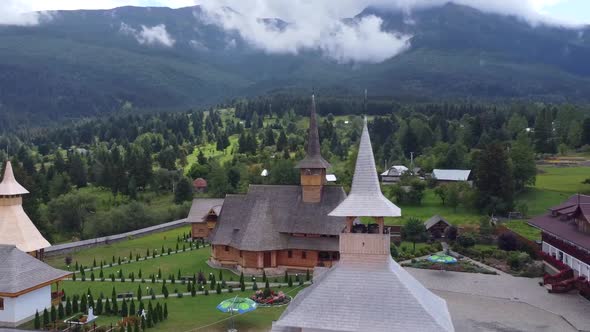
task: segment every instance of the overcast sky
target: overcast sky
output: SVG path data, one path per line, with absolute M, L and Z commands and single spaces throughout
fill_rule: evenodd
M 509 13 L 520 14 L 527 17 L 538 14 L 546 16 L 556 20 L 573 23 L 590 23 L 590 0 L 456 0 L 460 2 L 487 9 Z M 30 11 L 36 11 L 66 9 L 106 9 L 125 5 L 148 6 L 166 6 L 175 8 L 197 4 L 204 0 L 62 0 L 0 0 L 0 17 Z M 249 0 L 245 1 L 239 0 L 223 0 L 217 2 L 229 3 L 237 7 L 244 3 L 249 5 L 260 6 L 261 4 L 274 10 L 278 7 L 288 8 L 299 3 L 312 3 L 322 6 L 332 6 L 336 12 L 340 13 L 344 16 L 350 16 L 355 14 L 362 8 L 371 3 L 396 3 L 409 7 L 416 4 L 446 2 L 447 0 L 309 0 Z

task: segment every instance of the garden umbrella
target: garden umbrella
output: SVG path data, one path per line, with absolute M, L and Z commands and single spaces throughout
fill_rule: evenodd
M 256 310 L 257 306 L 256 302 L 248 298 L 242 298 L 236 296 L 236 297 L 222 301 L 216 308 L 222 312 L 227 313 L 229 312 L 232 315 L 230 331 L 236 331 L 234 328 L 233 315 L 234 313 L 243 314 L 251 311 Z
M 456 258 L 449 255 L 432 255 L 427 258 L 428 261 L 441 264 L 441 271 L 444 264 L 453 264 L 457 263 L 457 259 Z

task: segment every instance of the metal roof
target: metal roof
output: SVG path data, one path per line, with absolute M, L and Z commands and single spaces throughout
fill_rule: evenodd
M 71 274 L 71 272 L 56 269 L 31 256 L 20 250 L 13 245 L 0 245 L 0 293 L 15 294 L 46 283 L 62 279 Z
M 305 169 L 303 168 L 316 169 L 326 169 L 331 166 L 321 155 L 320 148 L 319 133 L 317 124 L 316 113 L 316 109 L 315 98 L 313 94 L 312 96 L 311 111 L 310 120 L 308 142 L 306 157 L 297 163 L 296 168 Z
M 330 216 L 355 217 L 360 217 L 364 216 L 373 217 L 397 217 L 401 216 L 401 209 L 384 197 L 381 191 L 377 174 L 373 152 L 367 126 L 366 118 L 361 137 L 351 191 L 347 198 L 335 209 L 329 214 Z
M 7 161 L 2 182 L 0 184 L 0 196 L 21 195 L 30 193 L 30 192 L 17 182 L 14 175 L 12 166 L 10 161 Z
M 543 231 L 567 241 L 587 250 L 590 250 L 590 234 L 579 231 L 576 223 L 571 220 L 565 221 L 560 219 L 564 215 L 570 215 L 573 213 L 580 213 L 590 220 L 590 196 L 586 195 L 573 195 L 565 202 L 553 208 L 549 208 L 550 212 L 543 215 L 532 218 L 528 223 L 533 226 Z M 553 216 L 553 212 L 557 215 Z
M 471 170 L 450 169 L 434 169 L 432 173 L 432 177 L 442 181 L 467 181 L 470 175 Z

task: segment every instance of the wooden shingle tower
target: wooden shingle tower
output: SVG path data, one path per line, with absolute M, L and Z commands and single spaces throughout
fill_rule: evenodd
M 310 120 L 307 149 L 305 158 L 300 161 L 296 166 L 300 171 L 300 176 L 302 191 L 302 200 L 306 203 L 321 203 L 323 187 L 326 183 L 326 170 L 331 166 L 321 155 L 320 148 L 319 133 L 317 123 L 315 97 L 312 95 Z

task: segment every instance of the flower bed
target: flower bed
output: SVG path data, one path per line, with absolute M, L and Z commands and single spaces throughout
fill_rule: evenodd
M 455 264 L 450 264 L 442 265 L 442 267 L 440 263 L 435 263 L 425 260 L 421 260 L 401 265 L 407 267 L 436 270 L 442 270 L 458 272 L 476 273 L 489 274 L 497 274 L 496 272 L 481 267 L 468 261 L 459 261 Z
M 260 307 L 280 306 L 289 304 L 291 300 L 291 297 L 285 294 L 280 290 L 277 294 L 272 290 L 257 290 L 250 298 L 255 301 L 258 305 Z

